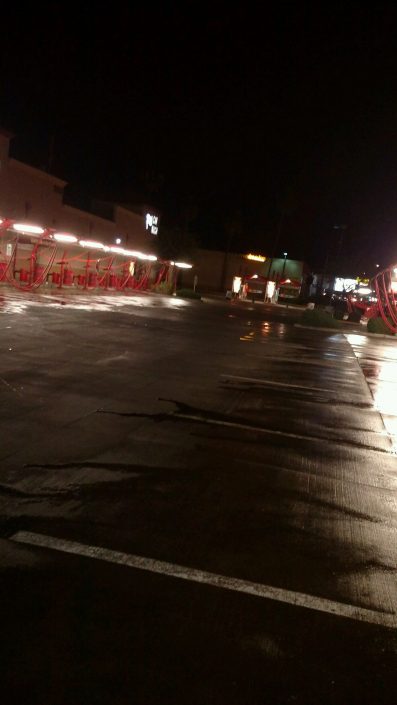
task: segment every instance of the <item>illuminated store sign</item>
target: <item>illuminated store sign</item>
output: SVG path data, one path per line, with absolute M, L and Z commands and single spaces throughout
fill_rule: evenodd
M 252 253 L 245 255 L 245 257 L 246 259 L 255 261 L 260 262 L 265 262 L 267 258 L 261 255 L 250 254 Z
M 337 277 L 335 280 L 334 291 L 339 292 L 344 292 L 354 291 L 358 282 L 354 279 L 352 279 Z
M 158 216 L 148 213 L 146 215 L 146 230 L 150 229 L 150 232 L 155 235 L 159 234 L 158 233 Z
M 242 280 L 243 279 L 239 276 L 234 276 L 233 279 L 232 287 L 233 293 L 238 294 L 240 291 Z
M 267 297 L 271 298 L 274 296 L 276 287 L 276 283 L 273 281 L 269 281 L 267 282 L 266 293 Z

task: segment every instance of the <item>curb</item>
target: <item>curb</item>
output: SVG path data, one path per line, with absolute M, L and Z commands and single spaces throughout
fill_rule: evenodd
M 345 331 L 338 328 L 331 328 L 312 326 L 306 326 L 301 324 L 295 323 L 294 327 L 311 330 L 315 330 L 335 333 L 339 333 L 343 335 L 353 334 L 360 335 L 367 337 L 372 337 L 390 340 L 397 337 L 392 335 L 378 334 L 374 333 L 364 332 L 360 330 Z
M 339 333 L 344 334 L 344 331 L 343 331 L 338 328 L 333 328 L 314 326 L 308 326 L 296 323 L 293 323 L 294 327 L 311 330 L 325 331 L 326 332 Z M 354 332 L 356 331 L 351 331 Z
M 372 333 L 366 332 L 366 333 L 355 331 L 351 331 L 354 333 L 365 336 L 366 337 L 372 337 L 385 339 L 390 340 L 394 338 L 395 340 L 396 336 L 394 335 L 389 335 Z M 343 334 L 346 335 L 346 333 Z

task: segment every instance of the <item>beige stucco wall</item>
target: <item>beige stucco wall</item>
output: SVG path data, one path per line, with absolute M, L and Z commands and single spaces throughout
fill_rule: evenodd
M 148 253 L 153 253 L 156 242 L 156 236 L 151 234 L 146 228 L 145 223 L 145 213 L 136 213 L 119 205 L 115 205 L 114 210 L 114 218 L 117 233 L 122 237 L 124 245 L 131 249 L 135 249 L 142 250 Z
M 68 205 L 61 205 L 57 213 L 56 221 L 53 226 L 58 230 L 72 233 L 81 239 L 86 239 L 98 240 L 106 244 L 114 244 L 114 240 L 116 235 L 116 225 L 111 221 L 73 207 Z
M 14 219 L 26 219 L 41 225 L 52 226 L 53 221 L 62 205 L 62 194 L 65 183 L 12 158 L 1 163 L 0 174 L 0 211 L 2 216 Z

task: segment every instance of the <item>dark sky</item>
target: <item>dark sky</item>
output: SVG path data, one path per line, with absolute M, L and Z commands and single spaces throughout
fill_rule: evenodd
M 397 13 L 392 4 L 377 3 L 367 10 L 357 2 L 348 9 L 343 4 L 277 3 L 262 13 L 250 3 L 199 5 L 187 2 L 142 6 L 132 3 L 122 10 L 116 3 L 102 10 L 87 5 L 74 12 L 57 3 L 44 12 L 21 10 L 3 17 L 0 108 L 0 125 L 14 132 L 13 155 L 40 167 L 48 164 L 50 137 L 54 136 L 52 171 L 72 183 L 69 196 L 83 205 L 91 195 L 128 202 L 144 196 L 163 210 L 164 222 L 181 222 L 186 216 L 204 246 L 222 247 L 233 230 L 232 250 L 287 251 L 291 257 L 306 258 L 313 268 L 321 266 L 329 248 L 331 258 L 339 249 L 339 234 L 343 233 L 340 251 L 348 269 L 370 270 L 376 264 L 397 260 Z M 347 225 L 344 231 L 334 229 L 334 225 Z

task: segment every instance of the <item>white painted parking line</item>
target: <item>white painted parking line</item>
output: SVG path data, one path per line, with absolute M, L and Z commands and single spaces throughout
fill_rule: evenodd
M 20 543 L 107 562 L 162 575 L 241 593 L 337 616 L 389 628 L 397 628 L 397 615 L 393 613 L 381 612 L 301 593 L 243 580 L 166 562 L 95 546 L 26 531 L 20 531 L 11 536 L 11 540 Z
M 330 393 L 335 394 L 335 389 L 314 387 L 309 385 L 299 385 L 275 381 L 274 380 L 253 378 L 227 374 L 220 374 L 220 382 L 238 382 L 260 386 L 280 387 L 290 389 L 313 392 Z M 357 396 L 355 392 L 353 396 Z
M 347 438 L 316 436 L 307 435 L 294 433 L 280 430 L 254 426 L 237 422 L 220 420 L 197 415 L 181 413 L 172 413 L 172 418 L 180 418 L 189 421 L 206 425 L 212 425 L 230 428 L 235 428 L 254 433 L 258 433 L 266 435 L 275 436 L 313 442 L 317 443 L 319 442 L 359 448 L 387 454 L 393 450 L 362 443 L 356 443 L 351 441 Z M 383 432 L 370 431 L 369 433 L 373 436 L 382 438 L 388 435 Z
M 267 435 L 272 435 L 308 441 L 319 442 L 317 441 L 335 442 L 344 444 L 349 442 L 342 439 L 337 439 L 318 437 L 307 435 L 302 435 L 289 432 L 286 432 L 275 429 L 269 429 L 236 422 L 213 419 L 191 414 L 179 413 L 175 413 L 171 415 L 174 418 L 179 418 L 193 421 L 197 423 L 226 427 L 236 428 L 247 431 L 257 433 L 261 433 Z

